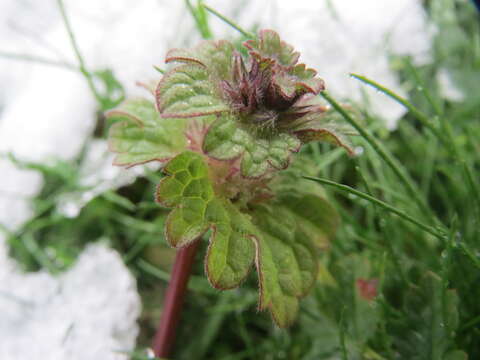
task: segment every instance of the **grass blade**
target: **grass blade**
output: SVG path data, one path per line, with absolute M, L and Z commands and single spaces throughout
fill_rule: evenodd
M 322 184 L 332 186 L 340 190 L 350 193 L 368 201 L 386 210 L 395 214 L 401 218 L 413 224 L 432 235 L 441 240 L 444 239 L 443 235 L 430 226 L 422 223 L 417 220 L 403 211 L 374 197 L 345 185 L 341 184 L 325 179 L 307 176 L 303 176 L 303 178 L 321 183 Z
M 239 32 L 244 36 L 252 39 L 256 37 L 253 33 L 247 31 L 240 27 L 240 26 L 230 19 L 226 17 L 214 9 L 207 5 L 202 3 L 202 5 L 207 11 L 211 13 L 230 26 Z
M 367 131 L 356 122 L 328 93 L 324 91 L 325 92 L 321 92 L 321 96 L 331 104 L 333 108 L 341 114 L 349 124 L 353 126 L 358 132 L 372 147 L 377 153 L 390 167 L 403 183 L 409 192 L 413 197 L 421 210 L 428 215 L 432 213 L 425 203 L 419 192 L 409 175 L 405 172 L 403 168 L 391 154 Z

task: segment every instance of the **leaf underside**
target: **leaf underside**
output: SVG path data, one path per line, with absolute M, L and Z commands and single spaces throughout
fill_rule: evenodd
M 180 65 L 168 72 L 159 83 L 156 89 L 155 94 L 158 110 L 163 118 L 184 118 L 200 116 L 228 111 L 229 107 L 222 99 L 214 83 L 210 79 L 210 75 L 207 69 L 200 65 L 194 63 Z
M 111 151 L 117 154 L 114 163 L 115 165 L 130 166 L 156 160 L 165 162 L 185 149 L 186 145 L 186 140 L 184 134 L 186 123 L 184 119 L 161 119 L 152 102 L 146 99 L 133 99 L 125 102 L 118 108 L 106 114 L 107 118 L 116 122 L 111 127 L 109 133 L 109 146 Z

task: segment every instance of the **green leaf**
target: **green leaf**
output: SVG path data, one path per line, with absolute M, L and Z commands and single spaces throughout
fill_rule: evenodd
M 170 245 L 178 248 L 188 245 L 202 236 L 207 230 L 211 228 L 210 243 L 206 258 L 206 269 L 209 280 L 214 288 L 226 289 L 238 286 L 248 273 L 254 259 L 254 247 L 251 239 L 254 229 L 249 220 L 248 216 L 243 214 L 227 200 L 216 196 L 209 175 L 209 170 L 201 155 L 188 151 L 179 155 L 170 161 L 164 169 L 167 176 L 160 183 L 157 188 L 156 199 L 162 205 L 174 208 L 166 219 L 166 237 Z
M 377 288 L 378 280 L 375 276 L 371 260 L 372 256 L 367 250 L 359 254 L 352 254 L 345 256 L 337 261 L 332 267 L 332 272 L 337 280 L 339 285 L 335 290 L 325 289 L 328 294 L 330 304 L 337 308 L 339 302 L 345 305 L 345 310 L 342 316 L 345 322 L 347 333 L 353 341 L 360 345 L 365 343 L 375 335 L 381 316 L 381 311 L 374 300 L 378 293 Z M 362 283 L 367 283 L 372 281 L 373 293 L 369 294 L 362 293 Z
M 304 92 L 308 92 L 316 94 L 325 89 L 325 85 L 323 80 L 319 78 L 316 78 L 317 72 L 315 69 L 307 68 L 305 64 L 296 64 L 290 73 L 290 74 L 298 80 L 296 84 L 297 88 L 303 88 Z
M 195 117 L 224 112 L 229 110 L 228 105 L 224 102 L 218 89 L 210 79 L 210 73 L 206 67 L 196 64 L 185 64 L 176 67 L 166 73 L 156 88 L 155 94 L 158 110 L 163 118 L 182 118 Z
M 279 206 L 268 207 L 262 206 L 256 208 L 253 218 L 259 232 L 256 238 L 257 256 L 256 260 L 260 286 L 260 295 L 259 306 L 261 310 L 268 308 L 277 325 L 281 327 L 286 327 L 292 324 L 297 315 L 299 306 L 299 299 L 307 294 L 315 282 L 318 271 L 318 264 L 316 251 L 312 243 L 295 221 L 288 210 Z
M 272 189 L 277 196 L 267 205 L 261 205 L 256 207 L 251 214 L 252 220 L 256 226 L 258 232 L 256 237 L 257 253 L 257 270 L 259 274 L 260 288 L 260 309 L 269 308 L 276 323 L 281 327 L 288 327 L 294 320 L 298 311 L 299 299 L 307 295 L 316 280 L 318 272 L 318 248 L 325 248 L 333 237 L 339 222 L 338 214 L 325 198 L 322 186 L 311 186 L 307 181 L 300 179 L 298 173 L 312 173 L 307 159 L 301 158 L 299 163 L 295 163 L 290 169 L 279 174 L 277 181 L 272 184 Z
M 262 176 L 275 169 L 283 169 L 287 168 L 290 162 L 291 153 L 299 150 L 300 146 L 300 142 L 295 136 L 284 133 L 277 134 L 269 138 L 262 138 L 252 134 L 241 126 L 232 115 L 226 114 L 217 119 L 210 127 L 205 137 L 203 145 L 203 150 L 211 157 L 221 160 L 228 160 L 241 157 L 240 168 L 242 175 L 247 178 L 257 178 Z
M 172 49 L 167 53 L 166 62 L 182 62 L 186 64 L 177 66 L 165 74 L 163 78 L 158 85 L 155 93 L 158 108 L 163 117 L 194 117 L 224 112 L 229 110 L 228 104 L 224 101 L 218 85 L 220 80 L 230 80 L 233 74 L 232 68 L 233 64 L 233 45 L 227 41 L 205 41 L 193 49 Z
M 166 56 L 166 63 L 175 62 L 181 62 L 200 65 L 206 68 L 210 73 L 214 75 L 216 79 L 227 80 L 231 80 L 233 73 L 233 61 L 234 47 L 230 42 L 223 40 L 217 41 L 213 41 L 204 41 L 196 47 L 192 49 L 173 49 L 169 50 Z
M 184 119 L 161 119 L 152 102 L 145 99 L 133 99 L 125 102 L 118 108 L 111 111 L 106 114 L 107 118 L 116 121 L 111 127 L 109 133 L 109 144 L 111 151 L 117 153 L 114 161 L 114 165 L 131 166 L 152 161 L 166 161 L 185 149 L 186 145 L 186 140 L 184 134 L 186 123 Z
M 307 93 L 317 94 L 321 91 L 325 89 L 324 80 L 315 77 L 317 73 L 315 70 L 307 68 L 304 64 L 297 64 L 289 72 L 281 71 L 276 72 L 272 77 L 272 83 L 276 88 L 279 94 L 286 100 L 292 100 L 301 96 Z
M 189 245 L 210 229 L 209 244 L 205 261 L 205 269 L 210 282 L 217 289 L 228 289 L 238 286 L 247 275 L 255 259 L 260 285 L 260 309 L 269 309 L 276 323 L 283 328 L 290 325 L 297 316 L 299 299 L 307 294 L 315 282 L 318 270 L 317 251 L 315 245 L 317 233 L 332 235 L 334 230 L 326 230 L 331 226 L 336 226 L 337 221 L 328 218 L 337 216 L 335 212 L 329 214 L 333 209 L 325 207 L 325 200 L 319 186 L 305 182 L 306 193 L 302 199 L 310 198 L 319 202 L 324 213 L 319 217 L 313 214 L 301 211 L 298 204 L 287 204 L 291 199 L 290 195 L 282 193 L 291 189 L 288 184 L 291 180 L 280 181 L 281 186 L 275 185 L 280 195 L 269 201 L 250 206 L 248 210 L 236 206 L 242 202 L 233 203 L 216 192 L 215 170 L 209 168 L 203 155 L 187 151 L 172 159 L 163 169 L 167 176 L 162 179 L 157 188 L 156 200 L 164 206 L 173 208 L 166 221 L 166 238 L 170 245 L 178 248 Z
M 305 300 L 308 311 L 303 312 L 300 331 L 305 332 L 311 336 L 313 342 L 309 359 L 372 359 L 380 360 L 385 359 L 368 347 L 369 343 L 379 338 L 379 325 L 382 318 L 382 308 L 374 298 L 370 299 L 364 298 L 359 290 L 358 279 L 377 281 L 375 266 L 371 261 L 376 255 L 364 250 L 362 253 L 345 254 L 338 258 L 329 258 L 328 267 L 321 263 L 319 278 L 315 291 L 315 295 Z
M 341 123 L 335 110 L 329 109 L 325 109 L 325 111 L 316 113 L 311 113 L 305 116 L 298 121 L 298 125 L 293 126 L 292 132 L 304 143 L 308 143 L 314 141 L 321 141 L 330 143 L 337 146 L 343 147 L 350 155 L 354 155 L 353 147 L 350 142 L 349 137 L 353 135 L 357 135 L 350 126 Z
M 454 350 L 449 352 L 444 356 L 443 360 L 466 360 L 468 359 L 468 355 L 463 351 L 458 350 Z
M 250 50 L 251 54 L 261 60 L 264 59 L 274 59 L 281 65 L 287 67 L 292 67 L 298 61 L 299 53 L 294 51 L 294 48 L 280 39 L 279 35 L 275 31 L 266 29 L 268 30 L 261 30 L 257 39 L 247 40 L 244 45 Z

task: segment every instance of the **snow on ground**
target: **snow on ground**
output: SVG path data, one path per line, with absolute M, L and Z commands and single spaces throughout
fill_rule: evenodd
M 57 279 L 43 272 L 23 275 L 6 255 L 4 240 L 0 237 L 0 314 L 1 359 L 110 359 L 123 358 L 111 351 L 132 349 L 137 331 L 134 323 L 140 307 L 133 281 L 116 253 L 100 245 L 87 248 L 75 267 Z M 392 127 L 404 112 L 397 104 L 350 78 L 348 72 L 359 72 L 402 93 L 400 84 L 388 61 L 388 54 L 410 54 L 418 64 L 428 61 L 431 32 L 420 4 L 417 0 L 311 1 L 268 0 L 262 1 L 233 1 L 209 0 L 209 4 L 248 29 L 255 25 L 277 29 L 283 37 L 302 52 L 301 60 L 318 70 L 332 93 L 341 98 L 365 102 L 367 96 L 370 111 L 379 115 Z M 18 169 L 2 156 L 9 152 L 24 160 L 44 162 L 57 158 L 65 160 L 74 159 L 88 140 L 87 161 L 81 167 L 81 184 L 94 187 L 89 193 L 73 195 L 59 200 L 59 211 L 74 218 L 82 205 L 100 192 L 130 182 L 137 173 L 110 166 L 110 158 L 104 141 L 93 141 L 89 139 L 95 124 L 96 103 L 83 78 L 77 73 L 64 68 L 2 59 L 0 55 L 0 214 L 0 223 L 15 231 L 31 216 L 30 201 L 41 190 L 42 178 L 38 173 Z M 136 80 L 147 81 L 158 76 L 152 65 L 162 65 L 167 48 L 194 45 L 199 39 L 190 16 L 185 10 L 183 1 L 159 0 L 65 0 L 66 8 L 87 66 L 91 69 L 110 68 L 125 87 L 128 96 L 143 95 L 143 91 L 135 86 Z M 45 58 L 77 64 L 54 1 L 21 0 L 5 0 L 0 3 L 0 51 L 41 56 Z M 211 23 L 216 35 L 229 38 L 236 36 L 235 31 L 212 16 Z
M 0 312 L 2 316 L 0 323 L 0 359 L 5 360 L 45 359 L 52 360 L 120 360 L 130 358 L 124 353 L 133 350 L 138 330 L 136 320 L 140 313 L 141 303 L 137 292 L 135 280 L 126 268 L 119 254 L 102 244 L 89 245 L 72 268 L 57 278 L 42 271 L 28 274 L 22 273 L 7 255 L 5 247 L 0 242 Z

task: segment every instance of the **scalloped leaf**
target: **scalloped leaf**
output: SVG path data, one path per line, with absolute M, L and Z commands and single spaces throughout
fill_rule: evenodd
M 291 101 L 298 98 L 307 93 L 317 94 L 324 89 L 324 82 L 322 79 L 314 77 L 316 73 L 313 69 L 313 76 L 309 77 L 312 73 L 308 70 L 312 69 L 306 69 L 305 73 L 300 73 L 300 76 L 279 72 L 272 76 L 272 83 L 275 93 L 279 95 L 285 101 Z M 300 65 L 304 68 L 303 64 Z
M 132 99 L 125 102 L 116 109 L 110 111 L 106 114 L 106 118 L 116 121 L 111 127 L 109 133 L 109 146 L 111 151 L 117 154 L 114 161 L 114 165 L 127 166 L 132 166 L 152 161 L 158 161 L 165 162 L 185 149 L 187 144 L 184 134 L 186 123 L 183 119 L 161 119 L 152 102 L 146 99 Z
M 172 49 L 167 52 L 165 63 L 175 62 L 194 63 L 205 67 L 212 74 L 218 79 L 225 80 L 231 80 L 233 73 L 233 63 L 234 47 L 230 42 L 223 40 L 217 41 L 207 40 L 200 43 L 199 45 L 192 49 Z
M 209 70 L 205 67 L 194 63 L 180 65 L 167 72 L 159 83 L 155 91 L 155 96 L 158 110 L 163 118 L 173 118 L 171 117 L 184 118 L 195 117 L 224 112 L 229 111 L 229 107 L 224 101 L 215 83 L 211 81 Z
M 189 245 L 210 229 L 210 240 L 205 262 L 206 273 L 212 286 L 219 289 L 228 289 L 238 286 L 247 275 L 255 259 L 260 285 L 259 309 L 269 309 L 277 325 L 281 327 L 289 326 L 297 316 L 299 299 L 307 294 L 315 282 L 318 271 L 317 251 L 315 247 L 315 232 L 332 233 L 324 229 L 333 223 L 312 216 L 287 203 L 291 199 L 280 195 L 268 204 L 264 203 L 250 208 L 246 214 L 227 199 L 223 198 L 215 193 L 214 183 L 204 156 L 194 152 L 186 151 L 171 160 L 163 169 L 167 176 L 158 185 L 156 199 L 162 205 L 173 208 L 166 221 L 166 237 L 169 244 L 177 248 Z M 307 183 L 307 196 L 323 203 L 321 187 Z M 291 177 L 281 182 L 282 186 L 277 187 L 280 193 L 290 190 Z M 331 210 L 323 206 L 322 211 Z
M 314 284 L 318 273 L 318 263 L 316 251 L 310 239 L 296 222 L 289 210 L 281 206 L 268 207 L 262 206 L 256 208 L 253 217 L 255 224 L 259 231 L 259 236 L 255 237 L 256 245 L 256 261 L 258 270 L 260 286 L 260 295 L 259 306 L 261 310 L 268 308 L 278 326 L 285 327 L 290 326 L 297 316 L 300 298 L 306 296 Z
M 327 247 L 329 240 L 333 238 L 339 223 L 339 217 L 337 213 L 325 197 L 323 188 L 317 184 L 311 185 L 297 173 L 309 174 L 314 167 L 307 158 L 295 163 L 288 171 L 282 172 L 276 183 L 272 184 L 272 188 L 278 196 L 269 204 L 256 207 L 252 213 L 252 219 L 260 234 L 257 238 L 257 264 L 260 282 L 260 309 L 268 308 L 278 326 L 283 327 L 289 326 L 295 319 L 298 309 L 299 299 L 307 295 L 314 284 L 318 273 L 318 249 Z
M 167 218 L 165 227 L 167 240 L 172 247 L 180 248 L 188 245 L 202 236 L 208 229 L 212 230 L 205 266 L 210 283 L 217 289 L 226 289 L 237 287 L 249 272 L 254 260 L 254 246 L 251 238 L 254 230 L 247 216 L 243 214 L 227 200 L 215 196 L 212 182 L 209 176 L 209 170 L 201 155 L 188 151 L 179 155 L 170 161 L 163 170 L 167 175 L 158 185 L 156 195 L 156 201 L 167 207 L 174 207 Z
M 331 109 L 326 109 L 325 111 L 319 112 L 312 112 L 301 118 L 297 122 L 299 124 L 293 127 L 292 132 L 299 138 L 302 143 L 306 143 L 314 141 L 322 141 L 330 143 L 334 145 L 342 147 L 353 157 L 354 153 L 349 137 L 357 134 L 349 125 L 343 124 L 339 121 L 337 112 Z
M 317 72 L 315 69 L 307 68 L 305 64 L 296 64 L 290 73 L 293 76 L 298 79 L 296 86 L 303 89 L 305 92 L 309 92 L 314 94 L 318 94 L 321 91 L 325 89 L 325 84 L 323 80 L 324 79 L 316 78 Z
M 244 44 L 250 51 L 251 55 L 256 57 L 260 60 L 271 59 L 275 59 L 279 64 L 287 67 L 291 67 L 297 63 L 300 54 L 294 51 L 293 47 L 280 39 L 278 33 L 272 30 L 266 29 L 260 31 L 257 39 L 248 40 Z
M 205 153 L 214 158 L 221 160 L 228 160 L 241 157 L 240 168 L 242 176 L 249 178 L 257 178 L 263 176 L 271 171 L 275 169 L 283 169 L 287 168 L 290 162 L 291 153 L 299 150 L 301 143 L 295 136 L 285 133 L 278 134 L 268 139 L 256 137 L 238 123 L 233 116 L 227 114 L 218 118 L 210 127 L 205 137 L 203 145 L 203 149 Z

